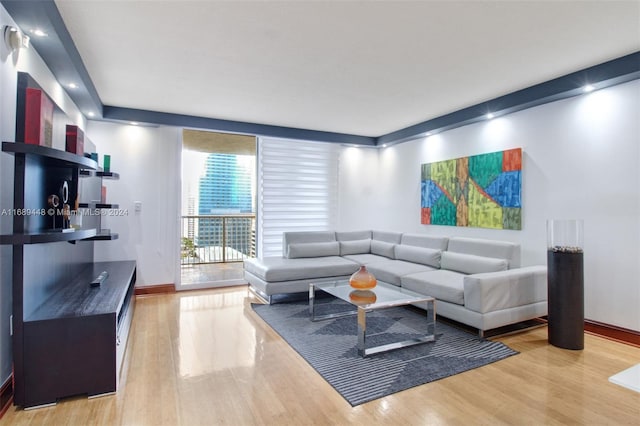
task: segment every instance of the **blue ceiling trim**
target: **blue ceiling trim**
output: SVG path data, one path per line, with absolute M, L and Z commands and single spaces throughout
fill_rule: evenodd
M 98 118 L 102 113 L 102 103 L 77 49 L 53 0 L 25 1 L 0 0 L 3 6 L 11 16 L 23 32 L 31 37 L 30 42 L 47 65 L 60 84 L 65 85 L 72 82 L 78 85 L 77 89 L 65 88 L 69 96 L 84 115 L 92 111 Z M 29 29 L 40 29 L 49 35 L 46 37 L 38 37 L 28 33 Z
M 640 51 L 478 104 L 377 137 L 372 137 L 226 120 L 108 106 L 103 105 L 76 47 L 53 0 L 24 1 L 0 0 L 1 3 L 23 31 L 38 27 L 50 35 L 44 38 L 31 37 L 32 44 L 61 84 L 73 81 L 80 86 L 76 89 L 65 89 L 73 101 L 84 114 L 93 111 L 98 119 L 102 118 L 111 120 L 134 121 L 176 126 L 206 129 L 234 133 L 372 146 L 392 145 L 425 136 L 429 133 L 441 132 L 484 120 L 487 113 L 492 112 L 498 116 L 581 94 L 583 85 L 588 83 L 598 89 L 640 78 Z
M 486 114 L 491 113 L 500 116 L 584 93 L 583 88 L 586 84 L 591 84 L 595 90 L 640 78 L 640 51 L 631 54 L 524 89 L 484 102 L 378 137 L 377 145 L 385 144 L 390 145 L 437 133 L 477 122 L 486 120 Z
M 103 110 L 103 119 L 112 120 L 132 121 L 143 123 L 151 123 L 171 126 L 213 130 L 223 132 L 262 136 L 267 136 L 314 141 L 375 146 L 377 138 L 356 135 L 312 130 L 242 122 L 160 112 L 126 108 L 104 105 Z

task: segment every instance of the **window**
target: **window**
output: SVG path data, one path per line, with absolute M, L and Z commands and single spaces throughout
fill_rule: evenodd
M 282 233 L 286 231 L 321 231 L 335 229 L 336 223 L 338 192 L 338 165 L 339 147 L 330 143 L 325 143 L 267 138 L 259 138 L 258 145 L 258 257 L 277 256 L 282 255 Z

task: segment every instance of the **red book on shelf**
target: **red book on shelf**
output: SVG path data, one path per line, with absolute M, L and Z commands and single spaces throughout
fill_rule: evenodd
M 78 126 L 72 125 L 66 125 L 66 151 L 79 155 L 84 155 L 84 133 Z
M 53 120 L 53 103 L 43 91 L 35 88 L 26 88 L 25 125 L 25 130 L 24 143 L 31 144 L 40 145 L 52 147 Z

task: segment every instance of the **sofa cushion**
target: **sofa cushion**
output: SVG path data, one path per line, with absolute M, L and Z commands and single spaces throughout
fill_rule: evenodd
M 395 244 L 381 241 L 377 240 L 371 240 L 371 253 L 386 257 L 394 260 L 394 250 Z
M 343 258 L 356 262 L 361 265 L 365 265 L 376 262 L 390 260 L 383 256 L 367 253 L 365 254 L 361 254 L 347 255 Z
M 440 260 L 442 252 L 438 250 L 401 244 L 395 246 L 395 259 L 422 264 L 438 268 L 440 267 Z
M 471 238 L 453 237 L 449 239 L 447 251 L 492 258 L 506 259 L 508 262 L 508 268 L 512 268 L 519 267 L 520 263 L 520 245 L 516 243 L 505 241 L 491 240 Z
M 301 243 L 293 243 L 288 245 L 288 258 L 292 259 L 297 258 L 322 257 L 327 256 L 338 256 L 340 253 L 340 247 L 337 241 L 325 242 Z
M 419 264 L 400 260 L 387 260 L 383 261 L 366 264 L 366 267 L 378 280 L 400 286 L 402 276 L 419 272 L 430 271 L 435 271 L 435 269 L 429 266 Z
M 464 305 L 464 274 L 447 270 L 435 270 L 428 272 L 423 272 L 407 275 L 401 277 L 401 283 L 402 287 L 440 300 L 460 305 Z
M 337 241 L 346 241 L 357 240 L 372 239 L 372 232 L 369 230 L 364 230 L 362 231 L 345 231 L 337 232 L 335 233 Z
M 292 231 L 288 232 L 283 232 L 282 241 L 283 257 L 289 257 L 289 244 L 310 243 L 315 243 L 332 242 L 336 241 L 335 232 L 331 231 Z
M 419 234 L 402 234 L 401 241 L 401 245 L 406 245 L 415 246 L 440 250 L 446 250 L 448 245 L 448 237 L 439 237 L 427 235 Z
M 244 261 L 244 269 L 267 282 L 273 282 L 304 279 L 310 279 L 351 275 L 359 269 L 359 265 L 352 261 L 336 256 L 332 256 L 312 258 L 298 258 L 290 259 L 274 256 L 261 259 L 248 259 Z
M 395 244 L 399 244 L 401 241 L 402 233 L 397 232 L 379 231 L 372 231 L 372 239 L 386 242 Z
M 356 254 L 361 254 L 370 253 L 371 241 L 370 239 L 364 239 L 360 240 L 341 241 L 339 242 L 340 250 L 340 255 L 342 256 Z
M 491 272 L 506 270 L 508 269 L 508 261 L 504 259 L 499 259 L 487 257 L 445 251 L 442 253 L 440 267 L 446 270 L 455 271 L 468 274 Z

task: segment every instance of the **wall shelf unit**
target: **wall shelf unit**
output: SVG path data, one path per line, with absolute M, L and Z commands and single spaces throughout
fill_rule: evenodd
M 114 210 L 119 209 L 121 205 L 114 203 L 110 203 L 104 202 L 104 196 L 101 191 L 95 192 L 91 191 L 88 196 L 90 201 L 79 203 L 78 208 L 88 212 L 88 214 L 92 214 L 96 217 L 96 221 L 95 225 L 97 229 L 97 234 L 87 240 L 94 241 L 106 241 L 118 239 L 118 234 L 109 232 L 111 230 L 102 228 L 102 216 L 108 213 L 99 211 Z M 96 188 L 102 188 L 104 180 L 119 180 L 120 176 L 117 172 L 108 172 L 98 169 L 94 171 L 90 170 L 80 170 L 80 177 L 83 181 L 83 185 L 88 182 L 93 182 L 92 186 Z
M 90 170 L 80 170 L 80 176 L 83 177 L 90 177 L 92 176 L 101 177 L 104 179 L 112 179 L 116 180 L 120 178 L 119 174 L 115 172 L 107 172 L 98 170 L 94 172 Z
M 98 209 L 118 209 L 119 205 L 118 204 L 98 203 L 79 203 L 79 208 Z
M 102 229 L 98 231 L 98 232 L 95 236 L 88 238 L 86 238 L 86 240 L 91 241 L 106 241 L 115 240 L 119 238 L 119 234 L 115 233 L 113 233 L 108 229 Z
M 54 231 L 47 231 L 36 233 L 13 234 L 0 236 L 0 244 L 5 245 L 14 245 L 37 244 L 68 241 L 74 241 L 94 238 L 98 233 L 98 229 L 81 229 L 68 232 Z
M 36 156 L 42 158 L 47 165 L 67 166 L 94 170 L 98 168 L 97 162 L 89 158 L 64 151 L 39 145 L 34 145 L 22 143 L 8 142 L 2 142 L 2 151 L 12 153 Z
M 94 237 L 98 232 L 98 228 L 74 229 L 53 228 L 53 224 L 62 225 L 62 218 L 58 211 L 62 209 L 61 205 L 50 213 L 51 207 L 46 204 L 47 194 L 57 193 L 60 181 L 67 181 L 70 185 L 70 193 L 75 193 L 78 183 L 79 169 L 94 169 L 98 167 L 97 162 L 89 158 L 53 148 L 16 142 L 2 142 L 2 151 L 14 155 L 15 162 L 14 183 L 14 205 L 11 212 L 14 217 L 13 233 L 8 235 L 0 235 L 0 244 L 6 245 L 35 244 L 68 241 L 75 241 Z
M 95 175 L 103 178 L 104 179 L 113 179 L 117 180 L 120 177 L 118 173 L 112 172 L 101 171 L 97 171 L 96 170 Z
M 119 235 L 101 227 L 100 214 L 88 214 L 76 223 L 77 228 L 70 227 L 73 208 L 79 204 L 81 194 L 96 201 L 100 197 L 102 179 L 118 179 L 118 173 L 103 174 L 94 159 L 46 146 L 24 143 L 25 127 L 39 116 L 27 118 L 25 106 L 27 89 L 43 90 L 28 74 L 18 72 L 16 122 L 16 142 L 2 142 L 2 153 L 14 156 L 14 198 L 10 211 L 13 217 L 13 233 L 0 236 L 0 244 L 12 245 L 12 324 L 14 404 L 25 408 L 54 404 L 61 398 L 84 394 L 92 396 L 116 392 L 135 303 L 134 290 L 136 278 L 136 262 L 132 261 L 94 263 L 94 241 L 116 240 Z M 68 118 L 55 104 L 50 139 L 53 145 L 64 140 Z M 88 208 L 101 209 L 119 208 L 117 204 L 88 201 L 85 208 L 78 208 L 77 214 Z M 109 274 L 100 286 L 91 286 L 92 282 L 105 271 Z M 62 207 L 64 198 L 68 207 Z

